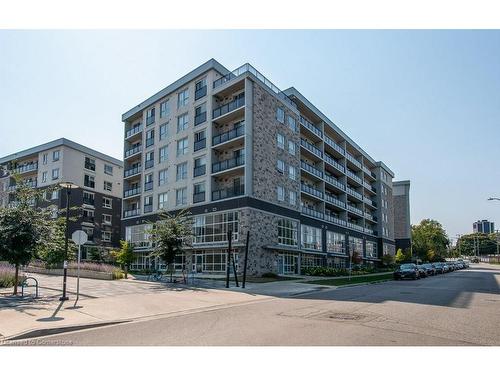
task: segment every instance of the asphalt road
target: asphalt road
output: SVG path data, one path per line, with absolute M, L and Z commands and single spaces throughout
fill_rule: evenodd
M 488 266 L 480 264 L 468 269 L 415 281 L 391 281 L 378 284 L 348 287 L 324 291 L 292 298 L 273 298 L 268 300 L 210 311 L 140 321 L 50 336 L 46 340 L 54 340 L 73 345 L 500 345 L 500 267 Z

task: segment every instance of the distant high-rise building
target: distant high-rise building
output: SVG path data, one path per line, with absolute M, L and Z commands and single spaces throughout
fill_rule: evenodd
M 410 212 L 410 204 L 409 199 L 410 183 L 409 179 L 404 181 L 393 181 L 393 193 L 394 221 L 394 235 L 396 247 L 398 249 L 407 249 L 411 247 L 411 235 Z
M 477 220 L 479 221 L 473 223 L 473 232 L 476 233 L 487 233 L 485 234 L 494 233 L 495 231 L 494 226 L 494 222 L 491 222 L 487 220 Z

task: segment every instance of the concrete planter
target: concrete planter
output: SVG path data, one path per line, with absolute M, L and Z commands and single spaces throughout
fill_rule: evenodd
M 88 270 L 80 269 L 80 277 L 84 278 L 106 280 L 113 280 L 113 273 L 100 272 Z M 48 269 L 31 267 L 27 267 L 24 271 L 35 273 L 50 275 L 63 276 L 63 269 Z M 77 269 L 68 269 L 67 276 L 77 277 Z

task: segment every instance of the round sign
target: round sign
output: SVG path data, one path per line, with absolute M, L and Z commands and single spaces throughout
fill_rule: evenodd
M 88 240 L 88 238 L 87 233 L 81 230 L 76 230 L 72 235 L 72 240 L 75 244 L 80 245 L 81 245 L 85 244 Z

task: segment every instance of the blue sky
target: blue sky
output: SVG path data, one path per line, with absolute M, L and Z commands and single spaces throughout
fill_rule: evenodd
M 375 159 L 382 160 L 396 173 L 397 179 L 412 180 L 411 195 L 412 224 L 429 217 L 439 220 L 451 236 L 472 231 L 472 221 L 484 218 L 494 220 L 500 228 L 500 202 L 487 202 L 486 197 L 500 195 L 500 31 L 292 31 L 0 31 L 0 152 L 1 156 L 63 136 L 119 158 L 123 149 L 121 114 L 192 69 L 213 57 L 231 70 L 249 61 L 280 88 L 295 87 L 328 116 Z

